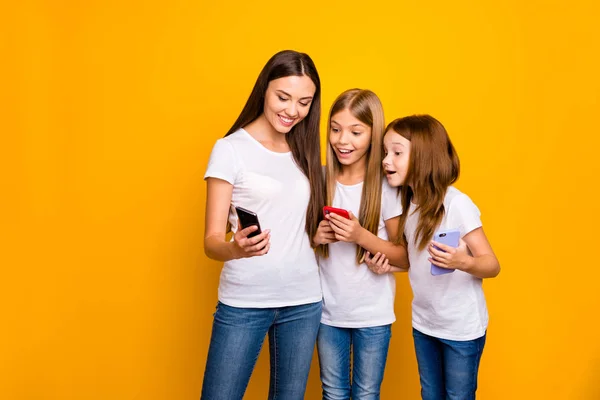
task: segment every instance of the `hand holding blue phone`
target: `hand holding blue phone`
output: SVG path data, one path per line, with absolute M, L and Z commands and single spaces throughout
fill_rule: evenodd
M 456 248 L 459 246 L 460 238 L 460 231 L 456 229 L 450 230 L 442 230 L 435 233 L 434 237 L 434 241 L 449 246 Z M 454 272 L 454 269 L 443 268 L 437 266 L 432 263 L 431 266 L 431 274 L 435 276 L 440 275 L 446 274 Z M 435 249 L 442 251 L 442 250 L 434 246 Z

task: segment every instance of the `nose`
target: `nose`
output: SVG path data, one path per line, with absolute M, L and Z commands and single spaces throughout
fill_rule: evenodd
M 298 116 L 298 107 L 296 103 L 294 102 L 289 102 L 292 104 L 288 105 L 288 106 L 285 111 L 288 117 L 295 118 Z
M 382 166 L 385 167 L 390 165 L 389 161 L 390 153 L 386 154 L 382 161 Z
M 339 143 L 343 145 L 348 144 L 349 144 L 350 140 L 350 135 L 352 134 L 348 132 L 344 129 L 343 129 L 340 135 L 339 139 Z

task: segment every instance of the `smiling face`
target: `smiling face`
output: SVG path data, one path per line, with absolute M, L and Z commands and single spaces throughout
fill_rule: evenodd
M 288 133 L 294 126 L 300 122 L 308 115 L 312 101 L 316 91 L 316 87 L 312 80 L 307 76 L 289 76 L 273 80 L 269 82 L 265 95 L 264 108 L 263 112 L 266 119 L 275 130 L 280 133 Z
M 385 156 L 382 163 L 388 182 L 392 187 L 404 186 L 409 166 L 411 146 L 411 142 L 393 130 L 388 130 L 385 135 L 383 140 L 384 146 L 384 152 Z
M 372 129 L 352 115 L 349 109 L 345 108 L 331 117 L 331 123 L 329 129 L 329 142 L 340 163 L 344 166 L 352 165 L 358 162 L 362 163 L 366 163 L 366 155 L 369 149 L 371 142 L 371 135 Z

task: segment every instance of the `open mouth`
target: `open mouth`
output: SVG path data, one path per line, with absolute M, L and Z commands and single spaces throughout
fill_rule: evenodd
M 386 175 L 389 176 L 390 176 L 396 173 L 396 171 L 392 170 L 385 170 Z
M 345 156 L 351 154 L 353 151 L 354 150 L 342 149 L 337 148 L 337 150 L 341 155 Z
M 283 125 L 287 127 L 287 126 L 291 126 L 295 120 L 294 118 L 288 118 L 278 114 L 278 117 L 280 121 L 282 124 Z

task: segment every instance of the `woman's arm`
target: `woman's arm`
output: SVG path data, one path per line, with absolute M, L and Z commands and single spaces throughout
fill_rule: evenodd
M 233 187 L 229 182 L 215 178 L 207 178 L 207 191 L 205 221 L 205 228 L 204 249 L 205 253 L 209 258 L 220 261 L 227 261 L 242 258 L 263 255 L 267 253 L 270 247 L 270 231 L 266 230 L 260 234 L 252 238 L 247 238 L 247 235 L 256 230 L 257 226 L 253 226 L 237 231 L 232 242 L 226 240 L 226 232 Z

